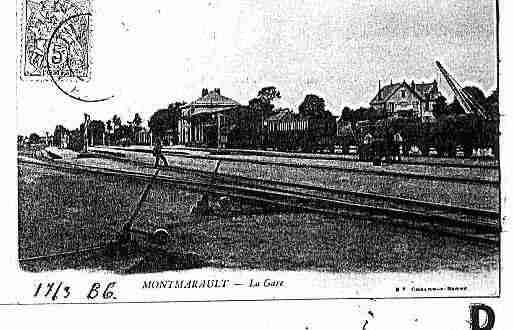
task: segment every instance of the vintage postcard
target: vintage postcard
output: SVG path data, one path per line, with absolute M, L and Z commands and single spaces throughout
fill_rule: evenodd
M 491 301 L 501 298 L 505 215 L 501 168 L 508 151 L 502 142 L 503 108 L 500 101 L 499 6 L 495 0 L 281 1 L 166 1 L 126 2 L 87 0 L 17 0 L 17 254 L 9 270 L 20 283 L 0 301 L 20 304 L 323 299 L 464 299 L 473 303 L 476 297 Z M 471 315 L 487 314 L 488 325 L 478 324 L 476 330 L 492 326 L 493 307 L 472 304 Z

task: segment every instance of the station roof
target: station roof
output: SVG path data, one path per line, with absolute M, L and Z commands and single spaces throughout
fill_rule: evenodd
M 182 110 L 185 115 L 191 116 L 195 116 L 200 114 L 204 114 L 215 113 L 233 109 L 237 108 L 241 106 L 241 104 L 234 100 L 225 96 L 221 95 L 219 90 L 215 90 L 207 93 L 201 97 L 194 101 L 182 107 Z

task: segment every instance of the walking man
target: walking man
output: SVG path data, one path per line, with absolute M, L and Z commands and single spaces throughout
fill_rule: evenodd
M 156 159 L 155 160 L 155 168 L 158 168 L 159 164 L 159 161 L 162 159 L 166 167 L 169 166 L 167 160 L 164 156 L 162 152 L 162 146 L 161 142 L 160 137 L 156 137 L 154 144 L 153 153 Z

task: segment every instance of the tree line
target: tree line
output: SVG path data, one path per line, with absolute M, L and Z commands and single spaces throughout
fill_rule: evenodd
M 477 87 L 471 86 L 463 88 L 476 102 L 482 106 L 487 117 L 486 121 L 474 114 L 467 114 L 456 99 L 448 104 L 443 96 L 436 99 L 433 113 L 435 120 L 431 122 L 423 122 L 411 118 L 395 119 L 387 118 L 385 113 L 379 110 L 363 107 L 355 109 L 344 107 L 341 112 L 340 121 L 349 124 L 350 129 L 343 132 L 339 138 L 339 143 L 344 145 L 359 144 L 364 133 L 370 133 L 377 138 L 385 136 L 390 129 L 402 134 L 406 147 L 415 145 L 425 151 L 430 147 L 435 147 L 442 153 L 453 155 L 457 146 L 463 147 L 468 155 L 474 147 L 492 147 L 496 156 L 498 152 L 499 122 L 499 96 L 496 90 L 487 96 Z M 260 89 L 255 97 L 249 100 L 247 110 L 232 113 L 231 125 L 225 128 L 243 140 L 252 141 L 251 145 L 258 145 L 262 134 L 255 134 L 255 131 L 262 130 L 264 120 L 282 111 L 291 110 L 276 107 L 273 102 L 281 98 L 281 93 L 274 85 Z M 134 143 L 136 134 L 142 130 L 143 118 L 137 112 L 131 120 L 123 122 L 120 116 L 116 114 L 105 122 L 101 120 L 92 120 L 89 125 L 89 144 L 128 145 Z M 186 102 L 173 102 L 166 108 L 156 110 L 148 120 L 148 126 L 153 136 L 169 136 L 171 145 L 178 143 L 178 123 L 181 117 L 181 108 Z M 318 118 L 327 118 L 334 115 L 326 108 L 326 101 L 316 94 L 307 94 L 294 114 L 301 117 Z M 54 144 L 59 146 L 64 136 L 68 136 L 68 147 L 74 150 L 83 150 L 84 123 L 70 131 L 62 125 L 56 125 L 53 136 Z M 30 143 L 38 143 L 41 138 L 34 132 L 28 139 Z M 367 121 L 372 125 L 360 125 Z
M 120 116 L 116 114 L 111 118 L 105 121 L 95 119 L 90 121 L 88 127 L 88 145 L 94 145 L 106 144 L 127 145 L 132 141 L 137 133 L 143 129 L 142 125 L 143 121 L 139 113 L 136 113 L 131 121 L 123 122 Z M 67 147 L 78 152 L 84 148 L 85 123 L 81 123 L 80 126 L 74 129 L 69 129 L 60 124 L 55 127 L 53 134 L 53 144 L 57 146 L 62 145 L 67 139 Z

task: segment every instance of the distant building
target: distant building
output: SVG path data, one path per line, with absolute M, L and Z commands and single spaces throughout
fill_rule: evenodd
M 423 121 L 429 121 L 434 119 L 433 113 L 433 109 L 437 99 L 441 94 L 438 89 L 438 85 L 436 80 L 430 83 L 416 83 L 413 81 L 409 84 L 404 81 L 401 83 L 392 83 L 383 87 L 379 86 L 377 95 L 371 100 L 370 105 L 372 109 L 382 111 L 389 118 L 417 118 Z
M 204 88 L 200 98 L 186 105 L 181 108 L 181 116 L 178 126 L 180 144 L 204 146 L 216 146 L 219 144 L 225 145 L 227 141 L 227 129 L 230 125 L 230 122 L 234 111 L 238 111 L 243 107 L 240 103 L 222 95 L 219 88 L 209 92 L 208 89 Z

